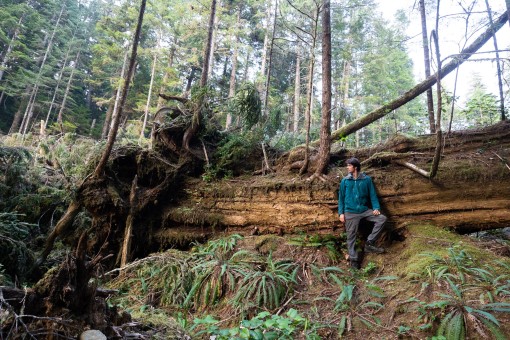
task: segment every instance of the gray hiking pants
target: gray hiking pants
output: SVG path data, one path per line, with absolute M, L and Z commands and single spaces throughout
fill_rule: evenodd
M 362 219 L 375 223 L 373 229 L 367 240 L 369 242 L 375 242 L 379 236 L 383 229 L 387 218 L 382 214 L 375 216 L 372 209 L 369 209 L 364 212 L 360 214 L 351 213 L 345 212 L 345 225 L 347 236 L 347 245 L 348 249 L 349 257 L 351 261 L 358 261 L 358 254 L 356 250 L 356 240 L 359 224 Z

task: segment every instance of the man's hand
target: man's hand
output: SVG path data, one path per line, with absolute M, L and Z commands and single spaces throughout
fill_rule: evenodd
M 381 214 L 382 213 L 378 210 L 373 210 L 373 215 L 377 216 Z
M 339 218 L 342 223 L 345 223 L 345 215 L 343 214 L 341 214 Z

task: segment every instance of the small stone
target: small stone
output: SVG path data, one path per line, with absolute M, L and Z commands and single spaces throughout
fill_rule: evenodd
M 79 340 L 107 340 L 107 338 L 101 331 L 97 330 L 87 330 L 80 334 Z

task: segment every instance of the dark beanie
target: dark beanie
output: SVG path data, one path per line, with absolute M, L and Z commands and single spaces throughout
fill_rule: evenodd
M 346 162 L 346 164 L 350 164 L 354 166 L 357 170 L 358 171 L 360 171 L 361 167 L 360 163 L 358 159 L 353 157 L 353 158 L 348 159 Z

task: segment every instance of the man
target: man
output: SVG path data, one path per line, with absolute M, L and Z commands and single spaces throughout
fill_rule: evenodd
M 355 243 L 359 225 L 362 219 L 375 223 L 373 229 L 367 240 L 364 250 L 371 253 L 383 253 L 385 250 L 376 246 L 375 242 L 378 238 L 382 230 L 387 219 L 380 211 L 380 206 L 372 179 L 364 173 L 360 172 L 361 167 L 358 158 L 351 158 L 346 161 L 348 173 L 348 175 L 342 179 L 340 185 L 338 203 L 338 212 L 341 223 L 345 223 L 347 235 L 347 243 L 350 265 L 354 268 L 359 269 L 361 268 Z

